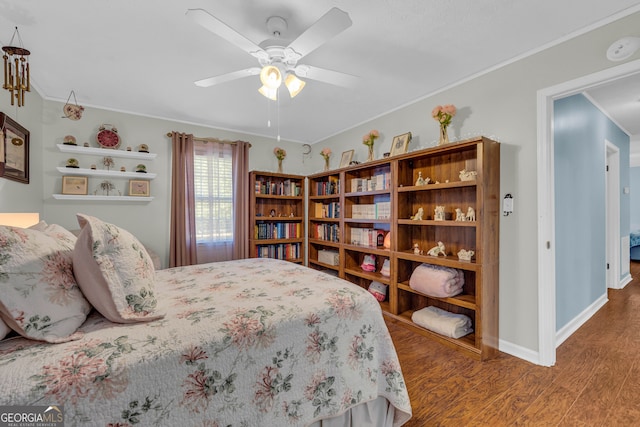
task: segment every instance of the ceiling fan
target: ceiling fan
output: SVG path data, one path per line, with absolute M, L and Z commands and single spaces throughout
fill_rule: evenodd
M 259 89 L 260 93 L 272 100 L 277 100 L 277 92 L 283 80 L 292 98 L 301 91 L 305 84 L 299 77 L 346 87 L 354 86 L 358 78 L 348 74 L 305 64 L 297 64 L 301 59 L 332 38 L 351 26 L 352 22 L 347 13 L 334 7 L 325 14 L 293 41 L 286 46 L 282 46 L 283 42 L 279 37 L 287 29 L 287 22 L 282 17 L 272 16 L 267 21 L 267 29 L 275 38 L 266 40 L 258 45 L 203 9 L 188 9 L 186 13 L 193 21 L 248 53 L 258 60 L 260 67 L 253 67 L 196 81 L 196 86 L 207 87 L 250 76 L 259 75 L 263 86 Z

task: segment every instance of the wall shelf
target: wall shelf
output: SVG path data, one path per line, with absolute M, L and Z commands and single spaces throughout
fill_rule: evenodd
M 151 160 L 157 157 L 157 153 L 144 153 L 131 151 L 121 150 L 107 149 L 91 147 L 78 146 L 63 144 L 57 144 L 58 149 L 62 152 L 67 153 L 81 154 L 105 156 L 127 158 L 145 160 Z
M 102 177 L 121 178 L 144 179 L 151 180 L 156 178 L 157 174 L 155 173 L 124 172 L 116 170 L 98 170 L 82 168 L 57 167 L 58 172 L 64 175 L 70 175 L 93 176 Z
M 90 195 L 78 195 L 56 194 L 52 194 L 53 198 L 58 200 L 95 201 L 103 201 L 134 202 L 148 202 L 153 201 L 154 197 L 126 196 L 112 196 Z

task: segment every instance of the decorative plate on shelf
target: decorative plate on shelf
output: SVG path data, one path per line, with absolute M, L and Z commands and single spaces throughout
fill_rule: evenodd
M 116 128 L 111 125 L 107 124 L 100 125 L 100 127 L 98 132 L 96 136 L 97 143 L 103 148 L 111 149 L 115 149 L 119 148 L 121 141 Z

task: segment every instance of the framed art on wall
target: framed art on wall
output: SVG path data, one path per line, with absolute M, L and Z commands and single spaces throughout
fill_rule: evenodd
M 408 145 L 412 138 L 411 132 L 407 132 L 407 133 L 396 136 L 393 139 L 391 150 L 391 156 L 407 153 Z
M 150 181 L 146 180 L 137 180 L 131 179 L 133 180 L 129 180 L 129 195 L 131 196 L 150 197 Z
M 349 166 L 350 163 L 353 157 L 354 151 L 354 149 L 351 149 L 342 153 L 342 155 L 339 167 L 341 168 Z
M 84 176 L 62 176 L 62 194 L 73 195 L 88 195 L 88 177 Z
M 4 113 L 0 113 L 0 123 L 2 131 L 2 148 L 0 151 L 0 156 L 2 156 L 2 177 L 12 180 L 28 184 L 29 180 L 29 131 L 20 125 Z

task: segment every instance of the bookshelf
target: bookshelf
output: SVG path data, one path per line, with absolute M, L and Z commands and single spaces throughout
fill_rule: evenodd
M 305 193 L 305 176 L 253 171 L 250 174 L 250 222 L 249 226 L 251 231 L 250 246 L 250 256 L 256 258 L 266 257 L 286 260 L 297 263 L 303 263 L 305 256 L 304 238 L 305 234 L 304 209 Z

